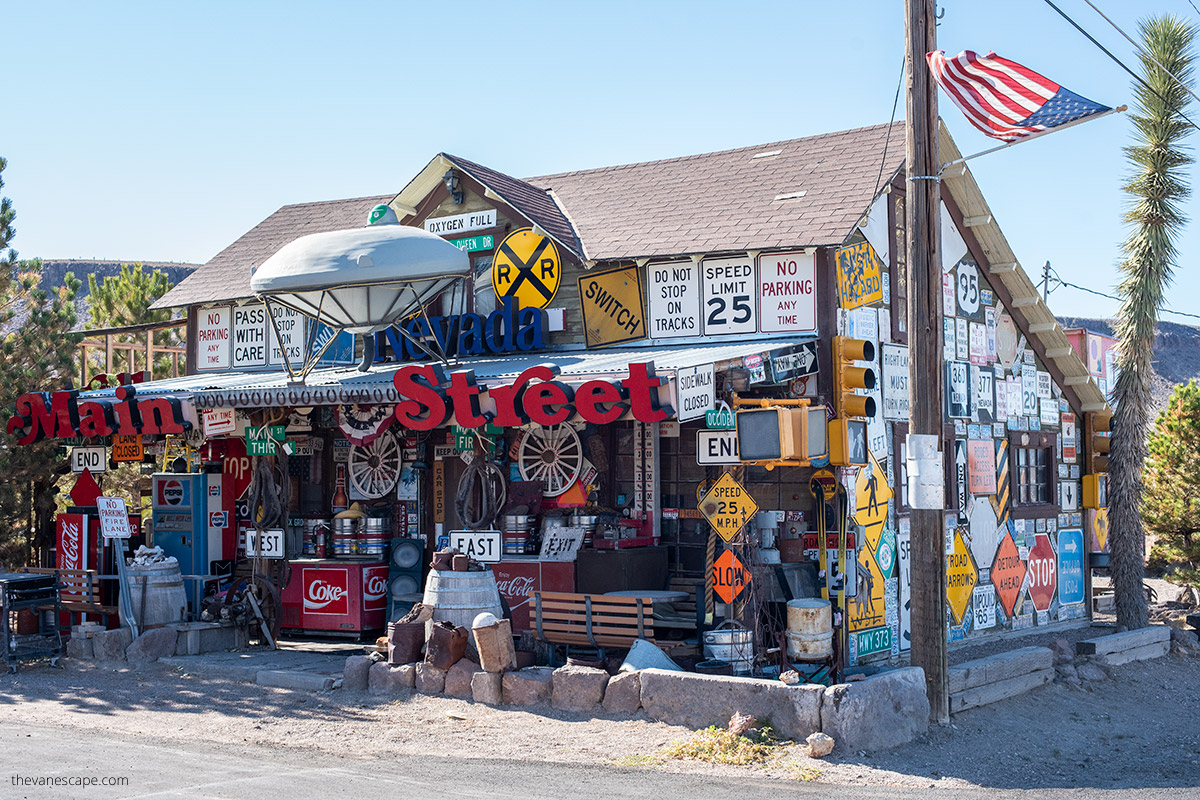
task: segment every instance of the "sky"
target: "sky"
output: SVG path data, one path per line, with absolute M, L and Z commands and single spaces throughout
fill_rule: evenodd
M 0 116 L 0 155 L 8 160 L 3 191 L 17 209 L 15 248 L 24 256 L 203 263 L 284 204 L 399 192 L 439 151 L 457 155 L 521 177 L 708 152 L 887 122 L 891 116 L 904 50 L 903 0 L 688 2 L 607 0 L 601 3 L 523 2 L 386 3 L 228 2 L 73 3 L 9 0 L 0 8 L 0 44 L 5 60 Z M 970 166 L 1015 254 L 1036 282 L 1047 260 L 1064 280 L 1111 294 L 1117 282 L 1128 170 L 1121 148 L 1132 141 L 1129 118 L 1116 114 L 972 161 Z M 1131 102 L 1130 77 L 1040 0 L 944 0 L 938 37 L 941 50 L 996 51 L 1093 100 L 1112 106 Z M 1200 219 L 1180 237 L 1180 266 L 1167 302 L 1180 311 L 1200 311 L 1185 298 L 1200 296 Z M 1134 38 L 1139 17 L 1169 11 L 1199 25 L 1200 15 L 1189 0 L 1092 0 Z M 1134 49 L 1082 0 L 1054 1 L 1134 70 Z M 1048 299 L 1058 315 L 1112 316 L 1117 303 L 1061 286 Z M 973 129 L 943 93 L 939 109 L 961 151 L 971 154 L 996 144 Z M 1200 200 L 1184 209 L 1193 220 L 1200 216 Z

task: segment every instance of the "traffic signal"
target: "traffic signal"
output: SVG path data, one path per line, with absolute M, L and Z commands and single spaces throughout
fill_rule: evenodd
M 826 413 L 824 407 L 794 406 L 772 406 L 764 408 L 740 409 L 735 413 L 735 424 L 740 460 L 744 462 L 766 462 L 766 466 L 774 466 L 769 462 L 792 462 L 796 465 L 808 465 L 814 458 L 819 459 L 827 453 L 826 430 Z
M 1108 472 L 1108 456 L 1111 440 L 1111 425 L 1112 413 L 1108 411 L 1086 413 L 1084 417 L 1085 449 L 1085 474 L 1093 474 L 1104 473 Z
M 864 466 L 868 464 L 867 445 L 867 421 L 840 417 L 828 421 L 829 463 L 835 466 Z
M 873 369 L 854 366 L 854 361 L 875 361 L 875 348 L 873 342 L 837 335 L 833 339 L 833 364 L 835 377 L 834 396 L 835 407 L 839 417 L 874 417 L 876 413 L 875 401 L 871 397 L 858 395 L 855 389 L 874 389 L 876 385 L 876 376 Z
M 1086 413 L 1084 419 L 1085 473 L 1082 478 L 1081 497 L 1083 507 L 1089 509 L 1107 508 L 1107 487 L 1108 455 L 1111 442 L 1111 411 Z

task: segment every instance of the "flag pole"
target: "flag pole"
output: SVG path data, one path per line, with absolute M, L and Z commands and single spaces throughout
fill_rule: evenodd
M 1022 137 L 1016 140 L 942 164 L 941 170 L 978 157 L 996 152 L 1040 137 L 1048 134 L 1058 132 L 1077 125 L 1113 114 L 1121 113 L 1127 110 L 1127 106 L 1123 105 L 1106 111 L 1086 116 L 1076 120 Z

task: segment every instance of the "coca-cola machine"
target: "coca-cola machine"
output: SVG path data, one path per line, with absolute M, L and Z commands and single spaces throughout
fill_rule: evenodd
M 98 514 L 93 507 L 72 507 L 66 512 L 56 514 L 55 568 L 62 570 L 94 570 L 99 575 L 108 577 L 99 581 L 95 600 L 104 605 L 117 605 L 118 587 L 116 579 L 116 547 L 101 536 Z M 142 543 L 139 516 L 131 514 L 129 518 L 131 537 L 126 546 L 132 550 Z M 69 623 L 68 614 L 64 611 L 64 622 Z M 63 578 L 64 582 L 70 584 L 70 578 Z M 116 625 L 115 617 L 108 622 Z
M 538 591 L 555 592 L 575 592 L 575 562 L 544 562 L 535 557 L 506 556 L 500 563 L 492 564 L 491 568 L 496 580 L 498 589 L 510 609 L 512 629 L 516 631 L 532 630 L 534 622 L 534 593 Z
M 281 627 L 305 633 L 360 635 L 384 629 L 387 601 L 388 566 L 386 562 L 342 559 L 292 559 L 291 580 L 283 590 Z

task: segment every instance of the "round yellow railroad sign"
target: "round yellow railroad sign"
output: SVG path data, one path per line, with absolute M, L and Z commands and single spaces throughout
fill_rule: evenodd
M 535 234 L 531 227 L 513 231 L 500 243 L 495 255 L 492 268 L 492 284 L 499 301 L 512 296 L 522 307 L 545 308 L 553 299 L 561 282 L 562 266 L 558 251 L 553 241 L 548 237 Z

